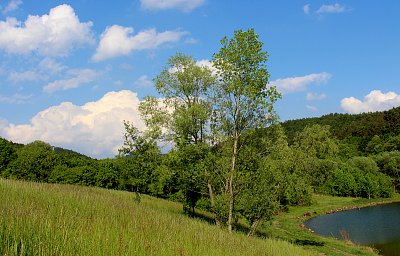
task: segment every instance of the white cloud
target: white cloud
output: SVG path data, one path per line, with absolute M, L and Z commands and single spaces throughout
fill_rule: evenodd
M 3 10 L 3 14 L 8 14 L 10 12 L 17 10 L 20 4 L 21 6 L 22 2 L 21 0 L 11 0 L 8 4 Z
M 116 80 L 118 81 L 114 81 L 113 84 L 117 86 L 122 86 L 124 83 L 120 80 Z
M 303 6 L 303 12 L 306 14 L 310 14 L 310 4 L 307 4 Z
M 188 38 L 185 40 L 185 44 L 197 44 L 199 41 L 197 39 L 193 38 Z
M 32 98 L 32 95 L 24 95 L 17 93 L 14 94 L 14 95 L 7 97 L 9 96 L 4 96 L 0 95 L 0 102 L 14 104 L 19 104 L 24 103 L 28 101 Z
M 31 70 L 27 70 L 29 71 L 19 72 L 14 71 L 9 74 L 8 79 L 10 81 L 15 83 L 29 81 L 35 81 L 39 80 L 39 76 L 36 71 Z
M 95 53 L 92 58 L 93 61 L 98 61 L 123 55 L 127 55 L 136 50 L 154 49 L 165 43 L 171 43 L 179 41 L 181 37 L 187 34 L 187 32 L 179 30 L 160 32 L 158 32 L 154 29 L 145 30 L 133 35 L 133 28 L 129 27 L 125 27 L 117 25 L 109 27 L 102 33 L 100 41 Z
M 66 90 L 76 88 L 84 84 L 90 83 L 91 82 L 95 80 L 98 75 L 99 74 L 95 71 L 91 69 L 72 69 L 68 71 L 68 75 L 72 77 L 62 80 L 57 80 L 48 84 L 47 85 L 43 87 L 43 91 L 47 93 L 50 93 L 61 90 Z
M 12 54 L 28 54 L 34 52 L 46 56 L 65 56 L 69 54 L 73 48 L 88 44 L 93 44 L 94 40 L 91 30 L 92 22 L 81 23 L 70 5 L 63 4 L 51 9 L 49 13 L 42 16 L 35 16 L 29 15 L 25 22 L 18 21 L 16 18 L 8 18 L 4 21 L 0 21 L 0 49 Z
M 311 93 L 309 92 L 308 94 L 307 92 L 306 99 L 310 101 L 317 100 L 322 100 L 326 98 L 326 94 L 322 93 L 323 94 Z
M 153 82 L 147 77 L 149 76 L 143 75 L 139 77 L 134 83 L 135 86 L 138 87 L 146 88 L 151 87 L 153 86 Z
M 331 77 L 331 74 L 324 72 L 323 73 L 311 74 L 305 76 L 299 77 L 291 77 L 282 79 L 278 79 L 270 82 L 270 84 L 277 87 L 277 89 L 280 93 L 285 94 L 293 92 L 305 90 L 307 86 L 314 84 L 318 84 L 327 83 Z
M 54 75 L 59 73 L 65 69 L 68 68 L 62 64 L 57 62 L 50 58 L 44 58 L 38 65 L 40 71 L 47 74 L 51 74 Z
M 315 12 L 319 14 L 326 13 L 341 13 L 346 11 L 347 10 L 345 6 L 341 5 L 342 4 L 334 3 L 336 4 L 326 5 L 321 5 L 319 9 Z
M 364 97 L 364 102 L 358 99 L 353 97 L 345 98 L 341 100 L 341 108 L 345 111 L 352 114 L 359 113 L 380 111 L 387 110 L 391 108 L 400 106 L 400 95 L 396 94 L 395 92 L 391 92 L 383 93 L 379 90 L 374 90 Z
M 29 124 L 18 125 L 10 124 L 0 121 L 1 134 L 8 139 L 20 143 L 27 143 L 37 140 L 45 141 L 53 145 L 74 150 L 95 157 L 111 157 L 117 154 L 117 149 L 122 146 L 124 129 L 123 124 L 123 120 L 129 120 L 142 131 L 145 127 L 143 122 L 140 118 L 138 111 L 139 100 L 136 93 L 126 90 L 116 92 L 109 92 L 97 101 L 87 103 L 82 106 L 78 106 L 68 102 L 45 109 L 34 116 Z
M 144 9 L 151 10 L 158 10 L 173 9 L 177 9 L 181 10 L 185 12 L 189 12 L 200 6 L 204 4 L 205 0 L 140 0 L 142 8 Z
M 317 112 L 318 110 L 319 109 L 315 106 L 311 105 L 306 105 L 306 108 L 311 111 L 313 112 Z

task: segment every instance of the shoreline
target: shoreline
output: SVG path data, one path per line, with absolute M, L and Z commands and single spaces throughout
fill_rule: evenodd
M 400 195 L 396 193 L 393 197 L 385 199 L 379 198 L 375 199 L 371 199 L 344 197 L 336 197 L 317 194 L 313 195 L 312 205 L 308 206 L 294 207 L 290 207 L 288 211 L 279 214 L 271 221 L 269 226 L 263 224 L 263 230 L 275 238 L 289 241 L 295 244 L 298 244 L 310 250 L 327 255 L 379 255 L 377 249 L 367 246 L 358 245 L 350 242 L 329 237 L 323 237 L 318 235 L 313 231 L 304 226 L 304 222 L 315 217 L 326 214 L 331 214 L 342 211 L 351 210 L 391 203 L 400 203 Z

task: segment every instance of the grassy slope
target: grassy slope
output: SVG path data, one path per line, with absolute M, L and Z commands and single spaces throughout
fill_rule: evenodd
M 276 216 L 270 224 L 261 226 L 260 229 L 268 233 L 273 235 L 273 237 L 284 239 L 294 243 L 303 245 L 307 248 L 314 250 L 325 255 L 339 256 L 346 255 L 378 255 L 376 251 L 368 247 L 355 245 L 350 242 L 345 242 L 331 238 L 320 237 L 301 226 L 306 219 L 337 210 L 351 209 L 355 207 L 363 207 L 379 203 L 400 201 L 400 196 L 396 195 L 394 198 L 384 199 L 368 199 L 345 197 L 336 197 L 321 195 L 313 195 L 313 203 L 311 206 L 303 207 L 291 207 L 288 212 Z M 311 214 L 311 216 L 304 217 L 305 213 Z
M 4 180 L 0 179 L 0 255 L 286 255 L 317 255 L 286 242 L 269 239 L 248 238 L 241 234 L 230 235 L 226 232 L 206 223 L 186 217 L 181 214 L 181 206 L 175 203 L 143 196 L 140 203 L 135 203 L 135 196 L 131 193 L 94 188 L 49 184 L 43 184 Z

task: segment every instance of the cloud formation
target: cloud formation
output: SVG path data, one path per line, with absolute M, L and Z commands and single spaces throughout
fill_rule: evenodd
M 82 106 L 75 105 L 70 102 L 64 102 L 59 105 L 48 108 L 40 112 L 34 116 L 29 124 L 18 125 L 10 124 L 5 121 L 0 119 L 0 134 L 4 137 L 15 142 L 22 143 L 29 143 L 35 140 L 40 140 L 45 141 L 53 145 L 71 149 L 97 158 L 112 157 L 116 154 L 118 149 L 122 146 L 124 129 L 123 124 L 123 120 L 129 120 L 141 130 L 144 129 L 144 124 L 139 115 L 138 110 L 139 100 L 136 93 L 126 90 L 115 92 L 109 92 L 97 101 L 87 103 Z
M 321 73 L 311 74 L 305 76 L 299 77 L 291 77 L 282 79 L 278 79 L 270 82 L 271 85 L 276 86 L 277 90 L 281 93 L 284 94 L 305 90 L 309 85 L 327 83 L 331 77 L 331 74 L 324 72 Z
M 306 98 L 307 100 L 312 101 L 318 100 L 322 100 L 326 98 L 326 94 L 322 93 L 323 94 L 313 93 L 309 93 L 311 92 L 307 93 Z
M 47 93 L 50 93 L 61 90 L 67 90 L 71 89 L 76 88 L 84 84 L 87 84 L 95 80 L 98 75 L 98 74 L 95 70 L 89 69 L 72 69 L 68 71 L 68 76 L 69 74 L 70 78 L 62 80 L 57 80 L 53 82 L 49 83 L 43 87 L 43 91 Z
M 148 10 L 158 10 L 173 9 L 177 9 L 181 10 L 185 12 L 189 12 L 193 10 L 202 5 L 205 1 L 206 0 L 140 0 L 142 8 Z
M 32 98 L 32 95 L 23 95 L 19 93 L 15 93 L 14 95 L 10 96 L 4 96 L 0 95 L 0 102 L 12 104 L 20 104 L 24 103 L 28 101 Z
M 19 72 L 14 71 L 9 74 L 8 79 L 10 81 L 14 83 L 29 81 L 35 81 L 39 80 L 39 74 L 32 70 L 27 70 L 29 71 Z
M 42 16 L 37 16 L 29 15 L 25 22 L 18 21 L 16 18 L 8 18 L 4 21 L 0 21 L 0 48 L 6 52 L 12 54 L 25 54 L 36 53 L 43 56 L 67 56 L 74 48 L 94 43 L 93 36 L 91 30 L 92 22 L 81 23 L 75 13 L 71 6 L 64 4 L 51 9 L 49 13 Z
M 316 12 L 317 14 L 330 13 L 341 13 L 346 11 L 347 10 L 345 6 L 337 3 L 334 4 L 328 5 L 326 5 L 324 4 L 320 6 L 318 10 Z
M 153 82 L 149 79 L 147 75 L 143 75 L 139 77 L 134 83 L 135 86 L 138 87 L 144 88 L 148 88 L 153 86 Z
M 306 14 L 310 14 L 310 4 L 307 4 L 303 6 L 303 12 Z
M 364 97 L 364 102 L 354 97 L 345 98 L 341 100 L 341 108 L 345 111 L 351 114 L 354 114 L 368 112 L 384 111 L 392 108 L 400 106 L 400 95 L 396 94 L 395 92 L 391 92 L 383 93 L 379 90 L 374 90 Z
M 316 106 L 310 105 L 306 105 L 306 108 L 312 112 L 318 112 L 318 108 Z
M 95 53 L 91 59 L 96 62 L 115 57 L 125 55 L 127 55 L 136 50 L 154 49 L 165 43 L 173 43 L 179 41 L 188 32 L 178 30 L 158 32 L 154 29 L 143 30 L 135 35 L 131 34 L 135 31 L 130 27 L 125 27 L 117 25 L 109 27 L 102 33 L 100 41 Z
M 3 12 L 2 10 L 3 14 L 8 14 L 10 12 L 17 10 L 22 3 L 22 1 L 20 0 L 11 0 L 5 8 L 4 6 Z

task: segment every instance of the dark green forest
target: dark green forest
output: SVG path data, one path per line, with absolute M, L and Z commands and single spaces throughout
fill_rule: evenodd
M 236 228 L 239 219 L 246 220 L 250 227 L 249 235 L 255 234 L 259 222 L 272 219 L 274 215 L 292 206 L 311 204 L 312 193 L 351 197 L 378 198 L 390 197 L 400 190 L 400 108 L 380 112 L 355 115 L 341 114 L 332 114 L 318 118 L 309 118 L 278 123 L 273 106 L 281 96 L 272 85 L 267 87 L 269 76 L 265 63 L 269 57 L 253 30 L 235 32 L 233 38 L 224 37 L 221 41 L 221 50 L 213 55 L 213 64 L 217 74 L 205 66 L 198 66 L 192 57 L 179 53 L 170 58 L 167 65 L 154 80 L 157 91 L 162 95 L 163 102 L 153 97 L 146 97 L 139 105 L 140 114 L 148 130 L 140 131 L 128 120 L 124 122 L 125 129 L 124 142 L 115 158 L 97 160 L 72 151 L 52 146 L 45 142 L 36 141 L 23 146 L 0 138 L 0 175 L 5 178 L 43 182 L 92 186 L 136 192 L 138 200 L 141 193 L 181 202 L 185 213 L 192 216 L 197 208 L 210 212 L 217 226 L 226 226 L 230 232 Z M 166 153 L 162 153 L 158 142 L 169 143 L 173 148 Z

